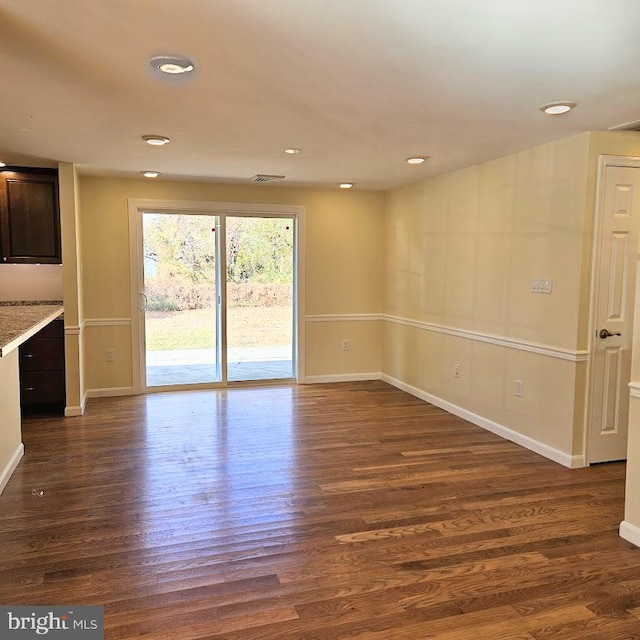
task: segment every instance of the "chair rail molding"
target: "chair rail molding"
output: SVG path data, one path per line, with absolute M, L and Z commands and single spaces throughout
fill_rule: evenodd
M 317 314 L 305 316 L 306 322 L 343 322 L 382 321 L 466 339 L 523 351 L 577 363 L 588 361 L 590 352 L 586 350 L 571 350 L 560 347 L 514 338 L 465 329 L 398 316 L 388 314 L 370 313 L 341 313 L 339 314 Z
M 571 350 L 559 347 L 524 340 L 520 339 L 453 327 L 384 314 L 384 319 L 389 322 L 462 338 L 495 345 L 529 352 L 573 362 L 588 362 L 589 350 Z

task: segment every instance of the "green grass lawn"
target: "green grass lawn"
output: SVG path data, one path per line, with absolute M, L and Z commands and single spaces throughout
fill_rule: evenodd
M 215 345 L 215 315 L 213 310 L 200 309 L 194 310 L 171 312 L 146 312 L 146 344 L 149 351 L 189 349 L 213 349 Z M 228 347 L 275 346 L 292 344 L 292 307 L 244 307 L 228 308 Z

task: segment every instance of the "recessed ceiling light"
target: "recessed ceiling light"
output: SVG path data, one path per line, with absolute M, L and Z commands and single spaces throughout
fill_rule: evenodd
M 171 141 L 168 137 L 156 135 L 145 135 L 141 137 L 147 144 L 155 146 L 161 146 L 169 143 Z
M 428 156 L 413 156 L 408 158 L 407 157 L 406 162 L 409 164 L 420 164 L 424 163 Z
M 550 115 L 558 115 L 566 113 L 570 111 L 576 107 L 578 103 L 572 102 L 554 102 L 542 106 L 540 109 L 543 112 Z
M 296 148 L 288 148 L 284 150 L 284 152 L 290 155 L 293 155 L 298 154 L 302 152 L 302 149 Z
M 161 174 L 157 171 L 145 171 L 141 172 L 144 177 L 151 178 L 155 178 L 159 176 Z
M 354 184 L 352 183 L 346 182 L 342 182 L 344 183 L 340 183 L 339 186 L 342 189 L 349 189 L 353 188 Z
M 161 71 L 161 72 L 174 75 L 179 74 L 188 73 L 194 70 L 194 64 L 189 59 L 181 57 L 163 56 L 157 56 L 150 59 L 150 65 Z

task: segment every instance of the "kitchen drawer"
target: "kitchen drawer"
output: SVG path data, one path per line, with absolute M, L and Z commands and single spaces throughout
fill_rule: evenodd
M 21 372 L 20 381 L 20 385 L 21 403 L 26 405 L 31 404 L 56 403 L 64 402 L 65 392 L 65 376 L 64 371 L 34 371 L 30 372 Z
M 41 339 L 38 333 L 38 338 L 27 341 L 20 349 L 20 366 L 22 371 L 53 370 L 64 370 L 64 341 L 58 338 L 52 339 Z
M 23 410 L 30 408 L 39 411 L 47 405 L 56 405 L 56 413 L 65 405 L 65 373 L 64 322 L 60 319 L 56 319 L 19 347 L 20 381 L 20 399 Z

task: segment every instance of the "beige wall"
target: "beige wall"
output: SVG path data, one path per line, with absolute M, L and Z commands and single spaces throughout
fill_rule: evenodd
M 631 393 L 629 411 L 629 426 L 626 473 L 625 513 L 621 533 L 626 538 L 640 546 L 640 263 L 636 277 L 636 287 L 635 308 L 631 371 Z
M 83 314 L 87 324 L 85 331 L 86 389 L 125 388 L 132 384 L 132 353 L 126 322 L 131 318 L 129 280 L 128 198 L 304 205 L 306 230 L 305 257 L 306 287 L 306 315 L 351 314 L 379 314 L 382 303 L 384 193 L 378 192 L 352 191 L 235 185 L 199 182 L 104 178 L 81 176 L 80 183 L 82 264 L 83 268 Z M 370 326 L 329 327 L 330 323 L 308 323 L 306 367 L 309 375 L 352 374 L 380 370 L 381 342 Z M 340 345 L 343 338 L 351 338 L 355 349 L 345 358 Z M 105 362 L 105 348 L 117 348 L 116 362 Z M 123 322 L 121 326 L 105 325 L 102 321 L 119 320 Z
M 341 377 L 347 378 L 355 373 L 374 378 L 379 377 L 381 365 L 382 325 L 380 320 L 355 321 L 309 322 L 306 327 L 307 362 L 306 373 L 308 377 L 320 376 Z M 349 340 L 351 348 L 347 351 L 342 350 L 342 340 Z
M 61 265 L 2 264 L 1 264 L 0 265 L 0 300 L 19 301 L 26 300 L 59 301 L 63 300 L 63 269 Z
M 387 322 L 384 331 L 383 370 L 388 376 L 499 424 L 563 454 L 567 463 L 584 461 L 587 384 L 587 362 L 580 356 L 592 347 L 588 330 L 589 324 L 594 223 L 599 155 L 640 156 L 640 134 L 631 132 L 593 132 L 549 144 L 390 192 L 386 226 L 385 313 L 409 323 Z M 553 278 L 552 295 L 530 293 L 530 280 L 534 277 Z M 523 398 L 514 395 L 515 379 L 523 380 Z M 461 365 L 461 378 L 453 377 L 454 365 Z M 634 454 L 633 434 L 630 443 L 630 465 Z M 539 345 L 546 354 L 531 353 Z
M 635 315 L 632 354 L 631 377 L 632 394 L 630 398 L 629 417 L 629 431 L 626 482 L 625 511 L 625 522 L 631 529 L 631 539 L 635 544 L 640 545 L 640 264 L 639 266 L 636 283 Z
M 582 414 L 575 409 L 575 399 L 583 389 L 586 367 L 576 353 L 586 347 L 580 327 L 579 307 L 584 291 L 583 255 L 590 135 L 579 135 L 389 192 L 386 225 L 385 313 L 397 320 L 385 323 L 382 369 L 386 375 L 508 428 L 566 456 L 568 461 L 582 452 Z M 533 277 L 553 278 L 552 295 L 531 293 L 530 288 Z M 515 379 L 523 381 L 523 397 L 514 396 Z M 456 363 L 461 367 L 460 379 L 453 376 Z M 543 354 L 530 352 L 541 346 Z
M 628 451 L 626 471 L 626 488 L 624 521 L 634 528 L 635 537 L 629 536 L 636 545 L 640 546 L 640 398 L 631 396 L 629 414 L 629 430 Z M 635 382 L 640 384 L 640 372 L 635 372 Z
M 19 400 L 20 396 L 19 379 L 18 348 L 0 359 L 0 493 L 4 487 L 21 456 L 21 421 Z

